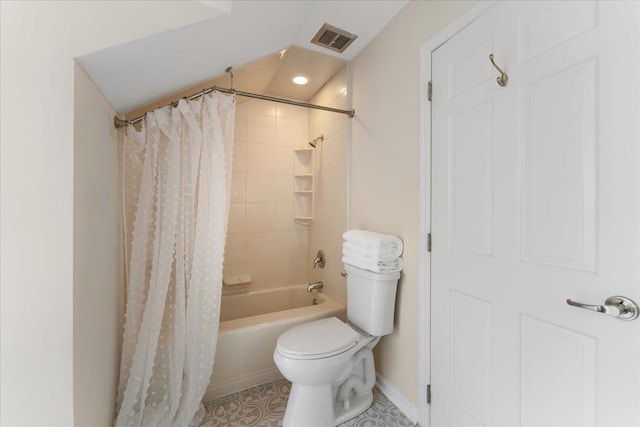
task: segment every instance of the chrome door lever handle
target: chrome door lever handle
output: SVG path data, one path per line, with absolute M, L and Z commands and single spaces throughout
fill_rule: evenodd
M 566 300 L 567 304 L 572 306 L 604 314 L 624 320 L 633 320 L 637 318 L 640 311 L 638 305 L 633 301 L 628 298 L 620 296 L 614 296 L 607 298 L 604 305 L 593 305 L 580 303 L 569 299 Z

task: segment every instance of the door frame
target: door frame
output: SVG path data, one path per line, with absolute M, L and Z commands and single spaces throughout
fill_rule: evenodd
M 441 30 L 433 35 L 420 46 L 419 95 L 419 238 L 418 293 L 418 386 L 417 394 L 418 424 L 424 427 L 430 426 L 430 406 L 427 402 L 427 387 L 430 383 L 431 373 L 430 357 L 431 351 L 431 336 L 430 332 L 431 318 L 430 296 L 431 292 L 431 258 L 428 249 L 428 235 L 431 231 L 431 132 L 432 128 L 431 117 L 431 103 L 427 98 L 427 85 L 431 78 L 431 56 L 434 51 L 497 4 L 499 0 L 486 0 L 480 1 Z

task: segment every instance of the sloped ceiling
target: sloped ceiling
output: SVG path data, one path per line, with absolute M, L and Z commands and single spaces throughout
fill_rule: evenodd
M 343 59 L 331 56 L 297 46 L 291 46 L 279 52 L 251 62 L 233 70 L 233 84 L 234 88 L 242 91 L 275 96 L 302 101 L 309 101 L 347 62 Z M 175 101 L 179 98 L 191 95 L 214 86 L 228 88 L 231 84 L 229 74 L 223 73 L 205 81 L 160 98 L 126 113 L 123 118 L 130 119 L 138 117 L 148 111 L 161 107 Z M 300 73 L 310 78 L 309 83 L 305 85 L 298 85 L 293 83 L 292 78 Z M 238 104 L 252 100 L 241 96 L 237 98 Z
M 210 2 L 221 8 L 220 4 L 230 5 L 230 13 L 201 22 L 81 56 L 77 60 L 116 110 L 123 113 L 222 74 L 224 69 L 230 65 L 237 67 L 279 52 L 293 44 L 347 61 L 353 58 L 407 2 L 406 0 L 390 1 L 375 0 L 371 1 L 348 0 L 338 1 L 244 1 Z M 311 44 L 310 40 L 325 21 L 359 36 L 344 53 L 340 54 Z M 248 90 L 236 84 L 237 89 Z

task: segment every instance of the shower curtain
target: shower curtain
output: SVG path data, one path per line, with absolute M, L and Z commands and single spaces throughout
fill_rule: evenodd
M 128 126 L 121 149 L 125 245 L 126 313 L 115 426 L 197 426 L 203 415 L 201 400 L 208 385 L 213 365 L 218 330 L 223 258 L 229 208 L 235 100 L 215 92 L 193 101 L 181 100 L 176 107 L 168 106 L 148 114 L 140 131 Z

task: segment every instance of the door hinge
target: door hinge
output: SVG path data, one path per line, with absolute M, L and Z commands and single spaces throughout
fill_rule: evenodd
M 431 233 L 428 233 L 427 236 L 427 251 L 430 252 L 431 252 L 432 248 L 432 238 Z
M 431 384 L 427 385 L 427 404 L 430 404 L 431 402 Z
M 429 101 L 432 101 L 432 83 L 430 80 L 427 85 L 427 97 Z

